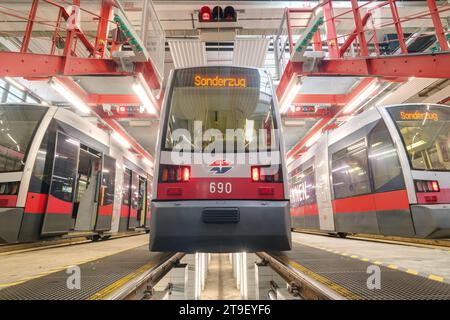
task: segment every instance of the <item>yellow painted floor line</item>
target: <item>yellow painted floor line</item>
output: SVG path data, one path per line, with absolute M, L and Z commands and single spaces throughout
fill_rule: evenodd
M 332 251 L 334 250 L 328 248 L 324 248 L 313 245 L 298 241 L 299 240 L 293 240 L 293 242 L 303 245 L 305 245 L 313 248 L 320 249 L 325 251 L 330 252 L 344 256 L 348 256 L 355 259 L 361 260 L 365 262 L 369 262 L 378 265 L 384 265 L 389 268 L 391 269 L 400 271 L 408 273 L 413 275 L 422 276 L 423 276 L 431 280 L 434 280 L 440 282 L 444 282 L 445 278 L 443 277 L 431 274 L 427 275 L 428 274 L 423 274 L 421 275 L 417 270 L 411 269 L 403 270 L 405 269 L 399 269 L 399 266 L 393 264 L 389 264 L 387 265 L 382 262 L 377 260 L 373 261 L 367 258 L 360 258 L 356 255 L 350 255 L 347 253 L 342 253 L 338 251 Z
M 427 277 L 430 279 L 435 281 L 442 282 L 444 281 L 444 278 L 443 277 L 431 274 Z
M 412 269 L 407 269 L 406 272 L 413 275 L 417 275 L 420 273 L 416 270 Z
M 108 296 L 110 294 L 117 290 L 133 279 L 140 275 L 149 269 L 153 268 L 155 266 L 155 262 L 149 262 L 133 272 L 120 279 L 96 293 L 88 298 L 88 300 L 101 300 Z
M 304 274 L 309 277 L 310 277 L 324 285 L 335 291 L 344 297 L 351 300 L 361 300 L 362 298 L 344 287 L 332 281 L 327 278 L 316 273 L 294 261 L 289 259 L 289 260 L 285 261 L 291 266 Z
M 1 284 L 0 285 L 2 288 L 16 285 L 28 281 L 43 277 L 52 273 L 54 273 L 62 271 L 66 269 L 71 266 L 77 265 L 81 265 L 86 263 L 91 262 L 111 256 L 117 254 L 130 250 L 134 249 L 141 246 L 145 245 L 147 244 L 140 244 L 124 249 L 123 249 L 113 252 L 107 254 L 99 257 L 95 257 L 91 259 L 88 259 L 82 260 L 70 265 L 66 265 L 50 269 L 34 275 L 28 276 L 27 277 L 16 280 L 14 282 Z

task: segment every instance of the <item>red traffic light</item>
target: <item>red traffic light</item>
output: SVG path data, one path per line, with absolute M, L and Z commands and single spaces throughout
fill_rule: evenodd
M 199 21 L 202 22 L 209 22 L 213 21 L 218 22 L 235 22 L 237 19 L 236 11 L 235 10 L 232 6 L 228 6 L 223 9 L 219 6 L 215 6 L 211 12 L 211 8 L 207 6 L 202 6 L 199 12 Z
M 202 22 L 210 22 L 211 20 L 211 10 L 208 6 L 204 6 L 200 9 L 199 16 L 199 21 Z

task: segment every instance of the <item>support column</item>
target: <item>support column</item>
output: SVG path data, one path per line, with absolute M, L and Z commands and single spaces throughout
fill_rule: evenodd
M 389 0 L 389 3 L 392 15 L 396 30 L 400 47 L 401 51 L 401 53 L 406 54 L 408 53 L 407 47 L 405 41 L 401 25 L 397 7 L 396 4 L 396 0 Z
M 427 0 L 428 8 L 429 6 L 430 13 L 436 32 L 436 36 L 439 42 L 440 47 L 442 52 L 443 51 L 449 51 L 449 47 L 447 39 L 440 18 L 436 4 L 435 0 Z
M 109 23 L 111 14 L 113 9 L 113 5 L 112 0 L 102 0 L 102 5 L 100 13 L 100 19 L 98 24 L 96 41 L 95 46 L 95 52 L 94 54 L 96 58 L 105 58 L 105 53 L 107 46 L 107 41 L 109 29 Z
M 326 0 L 323 6 L 325 21 L 326 32 L 327 38 L 329 57 L 332 58 L 339 58 L 339 48 L 337 40 L 337 36 L 334 17 L 333 14 L 333 9 L 331 0 Z
M 359 5 L 357 0 L 351 0 L 352 8 L 355 24 L 355 30 L 358 37 L 360 50 L 360 55 L 364 57 L 368 56 L 368 51 L 367 42 L 365 37 L 364 26 L 361 17 Z
M 39 0 L 33 0 L 29 14 L 29 16 L 25 32 L 22 43 L 21 50 L 20 52 L 25 53 L 27 52 L 32 33 L 33 26 L 37 11 L 38 5 Z

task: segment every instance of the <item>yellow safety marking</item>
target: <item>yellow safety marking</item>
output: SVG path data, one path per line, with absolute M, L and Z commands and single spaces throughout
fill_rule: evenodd
M 406 272 L 413 275 L 417 275 L 420 273 L 416 270 L 412 269 L 407 269 Z
M 79 261 L 73 264 L 61 266 L 60 267 L 52 268 L 46 271 L 30 276 L 25 277 L 18 280 L 12 283 L 0 284 L 0 287 L 6 287 L 15 285 L 20 284 L 27 281 L 32 280 L 43 277 L 47 275 L 65 270 L 70 266 L 81 265 L 89 262 L 93 262 L 113 255 L 118 254 L 125 251 L 134 249 L 143 245 L 141 244 L 135 246 L 124 249 L 118 250 L 120 251 L 115 251 L 99 257 L 95 257 L 91 259 L 87 259 Z
M 444 280 L 444 278 L 436 275 L 430 274 L 428 277 L 429 279 L 441 282 L 445 281 Z
M 88 298 L 88 300 L 101 300 L 103 299 L 110 294 L 126 284 L 126 283 L 140 275 L 149 269 L 150 269 L 155 266 L 155 262 L 150 262 L 142 266 L 133 272 L 120 279 L 108 286 L 93 295 Z
M 344 252 L 344 253 L 331 249 L 317 247 L 313 245 L 293 240 L 293 242 L 299 243 L 299 244 L 317 248 L 345 256 L 348 256 L 349 254 Z M 444 282 L 445 279 L 443 277 L 432 274 L 428 275 L 428 279 L 440 282 Z M 395 240 L 387 240 L 375 238 L 373 240 L 381 242 L 392 243 L 398 243 L 401 241 Z M 412 269 L 405 270 L 399 270 L 414 275 L 419 275 L 419 271 Z M 387 267 L 394 270 L 398 270 L 399 267 L 393 264 L 389 264 Z M 371 263 L 378 265 L 383 265 L 383 262 L 377 260 Z M 365 262 L 370 262 L 369 258 L 361 258 L 359 259 Z M 450 249 L 446 248 L 439 247 L 433 249 L 442 250 L 450 250 Z M 360 258 L 356 255 L 351 255 L 350 257 L 355 259 Z M 419 245 L 425 247 L 430 247 L 434 245 Z M 354 239 L 359 238 L 355 236 Z M 406 241 L 405 244 L 409 244 Z M 415 243 L 411 245 L 416 245 Z M 307 233 L 309 232 L 304 232 Z
M 298 270 L 307 276 L 308 276 L 330 288 L 338 293 L 344 297 L 351 300 L 358 300 L 363 299 L 344 287 L 332 281 L 327 278 L 316 273 L 294 261 L 288 260 L 284 262 L 287 262 L 291 266 Z
M 388 268 L 396 270 L 397 268 L 398 270 L 398 266 L 394 265 L 395 264 L 391 264 L 387 266 Z
M 10 283 L 0 284 L 0 287 L 7 287 L 23 283 L 24 282 L 26 281 L 24 279 L 23 281 L 19 281 Z

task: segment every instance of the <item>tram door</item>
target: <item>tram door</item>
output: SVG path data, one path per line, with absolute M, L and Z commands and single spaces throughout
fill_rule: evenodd
M 139 184 L 138 203 L 139 203 L 137 219 L 139 227 L 143 227 L 145 225 L 146 209 L 147 205 L 146 186 L 146 181 L 143 177 L 139 177 Z
M 326 136 L 319 140 L 317 148 L 318 151 L 316 155 L 315 162 L 316 195 L 319 212 L 319 225 L 321 230 L 335 231 L 334 217 L 331 199 L 331 190 L 329 180 L 330 171 L 329 171 L 327 138 Z
M 75 189 L 75 184 L 77 176 L 80 145 L 79 141 L 59 131 L 56 134 L 56 138 L 52 172 L 48 197 L 46 205 L 41 233 L 45 235 L 68 233 L 72 226 L 72 220 L 73 204 Z
M 102 169 L 102 157 L 101 153 L 81 144 L 80 151 L 76 188 L 74 206 L 72 215 L 73 225 L 73 230 L 78 231 L 89 231 L 93 230 L 98 206 L 98 195 Z
M 99 190 L 99 197 L 98 202 L 99 202 L 97 214 L 97 218 L 95 226 L 95 231 L 105 231 L 111 229 L 112 216 L 113 212 L 113 207 L 115 188 L 115 183 L 116 163 L 115 159 L 106 155 L 103 155 L 103 162 L 100 187 Z
M 152 182 L 150 178 L 147 181 L 147 206 L 146 210 L 147 210 L 146 214 L 145 223 L 145 227 L 149 228 L 150 227 L 151 211 L 150 212 L 151 204 L 152 190 L 151 185 L 152 187 Z
M 139 177 L 137 173 L 133 171 L 132 172 L 131 193 L 131 205 L 129 218 L 128 223 L 128 229 L 130 229 L 134 230 L 138 225 L 138 220 L 137 220 L 139 204 Z

